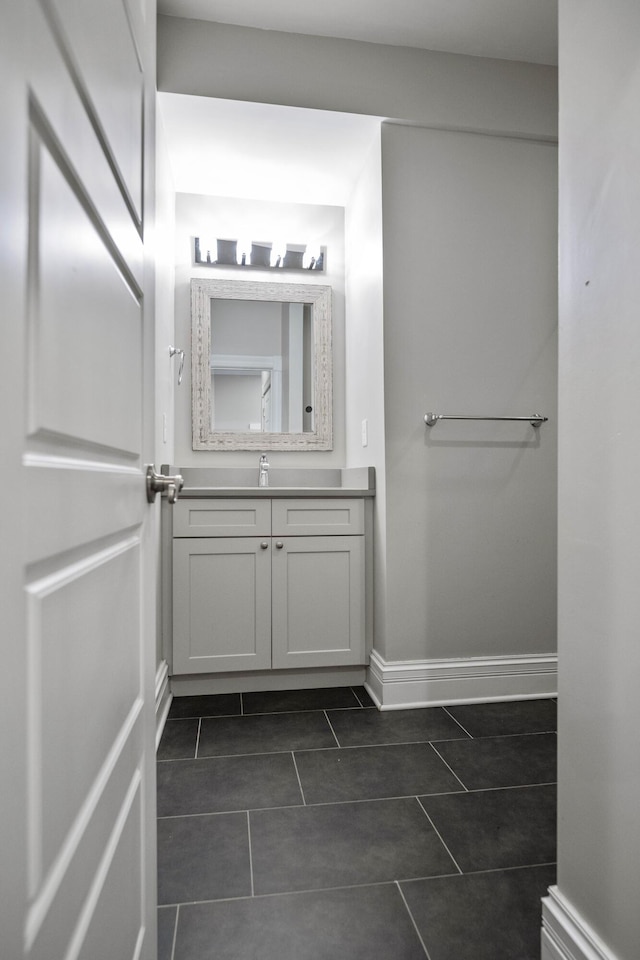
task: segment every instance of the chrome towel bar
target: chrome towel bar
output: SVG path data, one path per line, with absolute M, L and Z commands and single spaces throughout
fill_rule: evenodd
M 534 428 L 538 428 L 542 423 L 547 421 L 548 417 L 538 415 L 513 417 L 501 416 L 454 415 L 446 415 L 429 412 L 425 414 L 424 419 L 427 426 L 432 427 L 440 420 L 472 420 L 495 421 L 520 421 L 529 422 Z

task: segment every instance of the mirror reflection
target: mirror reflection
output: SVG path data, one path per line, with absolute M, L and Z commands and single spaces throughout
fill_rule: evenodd
M 234 300 L 211 298 L 211 431 L 278 433 L 314 432 L 314 412 L 313 325 L 311 304 L 280 301 Z
M 332 450 L 332 381 L 331 288 L 326 285 L 191 279 L 192 342 L 192 424 L 193 450 Z

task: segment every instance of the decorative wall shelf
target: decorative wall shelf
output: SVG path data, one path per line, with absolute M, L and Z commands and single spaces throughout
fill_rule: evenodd
M 193 266 L 208 267 L 253 271 L 258 270 L 271 272 L 278 271 L 305 273 L 312 273 L 324 272 L 326 265 L 326 247 L 321 246 L 314 252 L 307 253 L 305 244 L 287 244 L 283 254 L 277 256 L 276 263 L 271 263 L 272 244 L 254 242 L 247 244 L 248 250 L 241 250 L 236 240 L 214 240 L 208 248 L 201 242 L 199 237 L 193 237 Z

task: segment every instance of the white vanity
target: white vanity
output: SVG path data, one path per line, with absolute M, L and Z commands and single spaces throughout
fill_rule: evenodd
M 324 684 L 359 682 L 368 659 L 372 636 L 372 499 L 374 495 L 374 470 L 272 470 L 269 487 L 257 487 L 255 471 L 170 467 L 183 475 L 186 483 L 175 506 L 164 505 L 164 563 L 165 593 L 171 595 L 164 611 L 165 652 L 175 693 L 281 688 L 291 682 L 295 670 L 295 683 Z

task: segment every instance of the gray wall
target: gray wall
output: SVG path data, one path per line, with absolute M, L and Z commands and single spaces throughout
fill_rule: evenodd
M 558 889 L 568 906 L 606 945 L 603 956 L 637 960 L 640 948 L 640 753 L 637 734 L 640 728 L 639 557 L 640 529 L 638 414 L 640 407 L 640 269 L 640 126 L 640 6 L 627 0 L 560 0 L 560 170 L 560 387 L 559 552 L 559 816 Z
M 554 653 L 556 636 L 556 301 L 556 148 L 551 144 L 384 124 L 382 132 L 382 182 L 384 237 L 384 382 L 386 445 L 387 621 L 382 645 L 377 632 L 376 648 L 389 660 Z M 428 429 L 422 417 L 426 412 L 517 415 L 541 412 L 551 420 L 536 431 L 529 424 L 441 423 Z
M 553 67 L 323 37 L 307 36 L 160 16 L 158 27 L 158 88 L 163 91 L 296 106 L 399 119 L 429 126 L 477 130 L 536 137 L 555 137 L 557 132 L 557 71 Z

